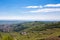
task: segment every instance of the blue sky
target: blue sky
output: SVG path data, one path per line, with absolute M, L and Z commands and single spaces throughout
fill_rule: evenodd
M 56 21 L 60 21 L 60 0 L 0 0 L 0 20 L 45 20 Z

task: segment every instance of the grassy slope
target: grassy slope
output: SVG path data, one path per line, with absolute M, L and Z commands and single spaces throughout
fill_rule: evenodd
M 3 40 L 7 39 L 7 36 L 12 36 L 12 39 L 15 40 L 15 39 L 20 40 L 39 40 L 44 39 L 51 36 L 51 37 L 54 36 L 60 36 L 60 28 L 55 28 L 53 29 L 49 29 L 37 32 L 30 32 L 26 35 L 21 35 L 21 34 L 17 32 L 9 33 L 2 33 L 2 40 Z M 8 39 L 8 40 L 9 40 L 10 39 Z
M 44 40 L 46 38 L 54 36 L 60 36 L 60 23 L 56 23 L 50 24 L 50 23 L 47 25 L 42 25 L 45 23 L 33 22 L 31 23 L 29 23 L 25 24 L 27 23 L 23 24 L 26 28 L 27 27 L 29 28 L 22 30 L 28 33 L 26 34 L 28 35 L 23 35 L 19 33 L 21 32 L 13 32 L 7 33 L 1 32 L 0 39 L 1 40 Z

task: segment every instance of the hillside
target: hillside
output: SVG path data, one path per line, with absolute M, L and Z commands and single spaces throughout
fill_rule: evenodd
M 0 40 L 60 40 L 60 22 L 45 22 L 35 21 L 33 22 L 28 22 L 16 24 L 8 25 L 0 25 L 0 27 L 3 27 L 1 28 L 0 29 Z

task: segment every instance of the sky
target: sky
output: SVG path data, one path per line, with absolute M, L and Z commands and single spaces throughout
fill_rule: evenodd
M 60 21 L 60 0 L 0 0 L 0 20 L 32 20 L 45 21 Z

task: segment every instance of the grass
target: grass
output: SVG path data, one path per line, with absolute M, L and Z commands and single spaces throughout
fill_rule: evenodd
M 2 36 L 2 40 L 8 40 L 10 39 L 11 40 L 12 37 L 13 40 L 42 40 L 48 37 L 53 36 L 60 36 L 60 28 L 55 28 L 53 29 L 49 29 L 37 32 L 33 32 L 32 34 L 32 32 L 28 32 L 28 34 L 26 35 L 22 35 L 18 32 L 7 33 L 1 32 L 0 33 Z M 10 38 L 8 39 L 7 39 L 8 35 Z M 1 36 L 0 39 L 1 40 Z

